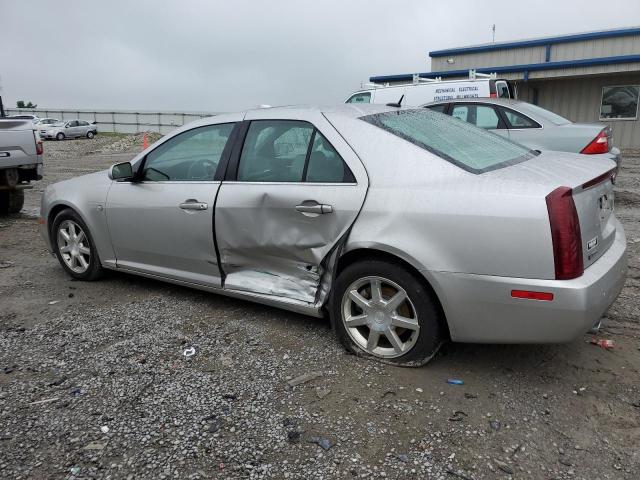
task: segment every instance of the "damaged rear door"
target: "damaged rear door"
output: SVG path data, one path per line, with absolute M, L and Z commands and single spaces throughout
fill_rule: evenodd
M 325 266 L 323 261 L 351 227 L 363 205 L 368 185 L 366 171 L 354 152 L 320 112 L 292 114 L 290 119 L 269 118 L 269 111 L 257 111 L 247 116 L 218 195 L 215 217 L 216 238 L 223 272 L 225 289 L 277 296 L 310 304 L 314 304 Z

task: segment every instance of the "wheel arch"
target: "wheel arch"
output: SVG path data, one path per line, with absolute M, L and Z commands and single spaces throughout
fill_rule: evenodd
M 449 340 L 451 336 L 449 325 L 443 305 L 437 290 L 437 284 L 429 278 L 428 273 L 424 270 L 420 270 L 413 265 L 410 261 L 397 254 L 381 248 L 375 247 L 359 247 L 344 252 L 338 260 L 336 268 L 336 276 L 349 265 L 357 262 L 371 260 L 381 260 L 397 264 L 411 273 L 420 280 L 422 284 L 430 293 L 435 302 L 440 314 L 440 318 Z

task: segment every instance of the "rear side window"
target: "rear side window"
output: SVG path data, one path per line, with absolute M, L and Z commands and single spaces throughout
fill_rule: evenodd
M 332 145 L 312 124 L 303 121 L 285 120 L 257 120 L 251 122 L 243 146 L 236 180 L 250 182 L 305 182 L 328 183 L 354 183 L 355 179 L 349 168 Z
M 362 93 L 357 93 L 351 96 L 345 103 L 370 103 L 371 101 L 371 93 L 369 92 L 360 92 Z
M 536 156 L 535 152 L 495 134 L 448 116 L 440 115 L 427 109 L 393 111 L 361 117 L 361 119 L 440 157 L 467 171 L 478 174 L 522 162 Z
M 493 107 L 479 104 L 458 104 L 453 106 L 451 114 L 454 117 L 485 129 L 494 129 L 503 128 L 499 116 Z
M 430 110 L 442 113 L 445 111 L 447 104 L 441 104 L 439 105 L 434 105 L 425 107 L 429 109 L 431 109 Z
M 518 112 L 508 109 L 502 109 L 502 111 L 509 124 L 510 128 L 518 129 L 533 128 L 540 128 L 539 124 L 530 118 Z

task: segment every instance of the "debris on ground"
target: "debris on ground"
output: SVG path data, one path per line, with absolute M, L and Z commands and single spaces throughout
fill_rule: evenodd
M 288 385 L 292 387 L 312 381 L 323 376 L 322 372 L 312 372 L 310 373 L 301 375 L 292 379 L 288 380 Z
M 609 339 L 600 339 L 592 338 L 590 342 L 591 344 L 596 345 L 604 349 L 610 349 L 614 348 L 614 341 Z
M 448 384 L 455 385 L 463 385 L 464 383 L 464 381 L 459 379 L 448 379 L 447 382 Z
M 314 436 L 309 439 L 309 443 L 314 443 L 320 446 L 323 450 L 328 450 L 334 446 L 333 441 L 332 443 L 329 439 L 322 437 Z

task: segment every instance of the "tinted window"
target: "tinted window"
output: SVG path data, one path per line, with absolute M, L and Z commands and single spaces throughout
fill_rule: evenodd
M 142 176 L 144 181 L 209 181 L 213 179 L 225 146 L 233 128 L 234 124 L 222 124 L 202 127 L 182 133 L 162 144 L 147 155 Z
M 538 128 L 541 126 L 528 117 L 518 112 L 508 109 L 502 109 L 502 113 L 503 112 L 511 128 Z
M 481 173 L 524 161 L 534 157 L 537 153 L 497 135 L 447 116 L 438 114 L 427 109 L 416 110 L 403 110 L 388 112 L 360 117 L 365 121 L 379 127 L 468 171 L 475 173 Z
M 88 122 L 84 121 L 78 121 L 78 125 L 81 126 L 88 126 L 89 124 Z
M 316 130 L 310 154 L 307 168 L 306 181 L 311 182 L 337 183 L 348 182 L 355 182 L 353 175 L 348 167 L 338 153 L 320 132 Z
M 353 95 L 348 99 L 346 103 L 370 103 L 371 101 L 371 93 L 369 92 L 362 92 Z
M 433 111 L 444 113 L 444 112 L 446 108 L 446 104 L 442 104 L 438 105 L 434 105 L 426 107 Z
M 301 121 L 279 120 L 265 120 L 263 121 L 252 121 L 246 136 L 240 160 L 238 175 L 238 181 L 287 182 L 302 182 L 303 171 L 309 145 L 314 128 L 311 124 Z
M 475 125 L 481 128 L 490 129 L 496 129 L 500 127 L 500 119 L 494 108 L 486 105 L 466 104 L 458 104 L 453 106 L 451 114 L 454 117 Z

